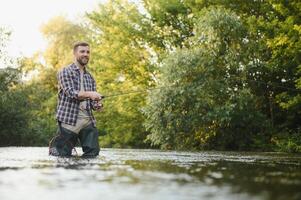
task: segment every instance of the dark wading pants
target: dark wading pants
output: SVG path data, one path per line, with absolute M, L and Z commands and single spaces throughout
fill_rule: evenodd
M 71 156 L 72 152 L 72 150 L 75 146 L 77 143 L 79 138 L 84 154 L 81 156 L 86 157 L 94 157 L 98 155 L 100 150 L 99 147 L 98 138 L 99 134 L 96 128 L 91 124 L 84 128 L 77 134 L 69 130 L 62 127 L 61 126 L 59 122 L 58 135 L 51 140 L 49 146 L 49 155 L 58 156 Z

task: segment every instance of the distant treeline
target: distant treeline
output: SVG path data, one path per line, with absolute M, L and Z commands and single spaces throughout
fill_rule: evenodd
M 105 99 L 103 112 L 96 114 L 97 124 L 101 134 L 100 143 L 102 147 L 135 148 L 153 148 L 187 150 L 241 150 L 301 152 L 301 11 L 301 3 L 297 0 L 284 1 L 198 0 L 144 0 L 137 4 L 124 0 L 114 0 L 100 5 L 95 11 L 86 14 L 80 22 L 70 21 L 61 16 L 51 19 L 41 30 L 48 42 L 48 48 L 43 52 L 38 52 L 33 56 L 19 58 L 15 68 L 3 50 L 8 39 L 8 34 L 4 29 L 0 29 L 0 59 L 8 66 L 0 71 L 0 146 L 18 145 L 45 146 L 56 131 L 55 113 L 57 89 L 56 74 L 58 70 L 72 61 L 72 44 L 80 39 L 91 43 L 91 60 L 89 69 L 97 81 L 98 90 L 104 95 L 130 93 Z M 134 92 L 148 90 L 148 93 Z

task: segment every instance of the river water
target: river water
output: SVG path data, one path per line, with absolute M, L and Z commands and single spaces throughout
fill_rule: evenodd
M 48 148 L 20 147 L 0 148 L 0 200 L 53 200 L 57 199 L 72 200 L 148 200 L 152 199 L 169 200 L 199 199 L 230 200 L 242 199 L 251 200 L 301 200 L 301 155 L 279 153 L 213 152 L 190 152 L 120 149 L 101 149 L 100 156 L 92 159 L 81 158 L 81 150 L 77 149 L 79 155 L 69 158 L 60 158 L 48 156 Z

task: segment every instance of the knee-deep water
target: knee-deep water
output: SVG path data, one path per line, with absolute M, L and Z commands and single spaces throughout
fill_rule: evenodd
M 26 147 L 6 147 L 0 149 L 0 200 L 52 200 L 56 199 L 73 200 L 103 200 L 107 199 L 114 200 L 141 200 L 160 199 L 180 200 L 187 199 L 191 200 L 198 199 L 225 199 L 234 200 L 238 199 L 255 200 L 301 200 L 301 154 L 271 153 L 233 152 L 195 152 L 123 149 L 101 149 L 100 154 L 97 158 L 82 158 L 78 156 L 63 158 L 48 156 L 48 148 Z M 82 150 L 77 149 L 80 155 Z

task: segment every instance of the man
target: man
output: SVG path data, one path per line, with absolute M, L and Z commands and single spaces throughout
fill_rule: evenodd
M 98 133 L 95 119 L 92 113 L 92 110 L 100 111 L 102 107 L 100 101 L 102 97 L 96 90 L 96 84 L 94 79 L 87 69 L 87 65 L 89 61 L 90 51 L 89 43 L 84 42 L 78 42 L 73 46 L 74 62 L 73 63 L 59 71 L 58 76 L 58 87 L 59 85 L 58 102 L 56 116 L 59 128 L 59 135 L 50 142 L 49 154 L 57 156 L 70 156 L 74 147 L 79 139 L 84 153 L 83 156 L 96 156 L 99 154 Z

